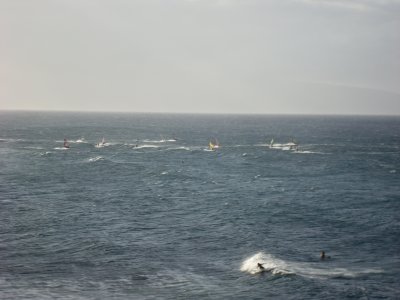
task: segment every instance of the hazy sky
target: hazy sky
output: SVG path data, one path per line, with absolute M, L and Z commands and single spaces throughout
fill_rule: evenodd
M 107 0 L 0 0 L 0 109 L 124 111 L 169 112 L 254 113 L 400 114 L 400 0 Z

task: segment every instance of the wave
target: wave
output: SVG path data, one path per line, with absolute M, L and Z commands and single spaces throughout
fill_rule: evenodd
M 137 143 L 123 143 L 122 146 L 133 147 L 134 148 L 139 146 L 139 144 Z
M 260 252 L 243 261 L 240 270 L 250 274 L 256 274 L 264 272 L 269 272 L 274 275 L 297 275 L 310 278 L 351 278 L 371 274 L 383 273 L 383 271 L 379 269 L 360 269 L 332 268 L 331 264 L 325 264 L 322 262 L 307 263 L 287 261 L 279 259 L 270 254 L 267 254 Z M 257 264 L 259 263 L 263 265 L 264 269 L 260 269 Z
M 89 143 L 84 139 L 86 138 L 81 137 L 83 138 L 78 139 L 75 141 L 73 142 L 78 143 Z
M 104 157 L 100 156 L 98 156 L 90 158 L 86 161 L 89 162 L 94 162 L 104 160 Z
M 24 142 L 28 140 L 23 139 L 7 138 L 0 138 L 0 142 Z
M 148 144 L 143 144 L 145 145 L 139 145 L 133 148 L 139 149 L 148 148 L 159 148 L 160 146 Z
M 43 147 L 35 146 L 27 146 L 22 148 L 26 149 L 39 150 L 43 150 L 44 148 Z
M 143 140 L 143 142 L 150 143 L 160 143 L 175 142 L 178 140 L 174 139 L 169 139 L 153 140 L 152 140 L 147 139 Z
M 69 139 L 67 140 L 69 144 L 88 144 L 89 142 L 84 138 L 80 138 L 76 140 L 69 140 Z M 56 143 L 62 143 L 65 141 L 63 140 L 55 140 Z
M 144 148 L 153 149 L 158 149 L 162 151 L 194 151 L 200 149 L 204 149 L 193 146 L 185 146 L 173 145 L 175 146 L 169 145 L 171 146 L 165 145 L 143 144 L 125 144 L 125 145 L 130 147 L 133 149 L 146 149 Z
M 188 147 L 182 146 L 179 147 L 169 148 L 166 150 L 183 150 L 190 151 L 192 150 Z
M 299 151 L 295 151 L 292 153 L 305 154 L 323 154 L 325 153 L 315 151 L 303 150 L 297 150 Z
M 147 275 L 145 276 L 151 280 L 151 285 L 156 287 L 163 288 L 177 288 L 187 290 L 195 291 L 200 289 L 202 291 L 211 291 L 208 295 L 212 295 L 211 293 L 218 290 L 222 283 L 216 281 L 215 277 L 202 275 L 195 271 L 189 272 L 184 272 L 180 270 L 170 269 L 165 269 L 167 270 L 162 270 L 152 275 L 145 274 Z
M 251 274 L 255 274 L 265 272 L 270 272 L 273 274 L 283 274 L 281 275 L 290 274 L 294 274 L 294 272 L 291 272 L 288 266 L 285 261 L 275 258 L 271 255 L 262 253 L 264 252 L 260 252 L 244 260 L 241 266 L 240 270 L 247 273 Z M 264 269 L 260 269 L 257 264 L 259 263 L 263 265 Z
M 56 147 L 52 149 L 56 150 L 68 150 L 71 148 L 59 147 Z

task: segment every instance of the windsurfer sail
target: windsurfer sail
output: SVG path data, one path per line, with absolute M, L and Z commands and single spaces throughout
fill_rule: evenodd
M 70 146 L 66 138 L 64 138 L 64 140 L 63 147 L 66 148 L 70 148 Z
M 297 151 L 298 149 L 298 143 L 292 138 L 290 142 L 283 144 L 279 143 L 275 143 L 274 139 L 271 139 L 269 146 L 269 148 L 274 149 L 288 150 L 292 150 Z
M 220 146 L 218 140 L 216 139 L 212 139 L 214 140 L 210 140 L 209 145 L 209 150 L 215 151 L 215 150 L 219 149 Z
M 100 142 L 97 144 L 96 145 L 97 148 L 102 147 L 104 147 L 106 145 L 105 138 L 103 137 L 101 142 Z
M 270 142 L 270 148 L 272 148 L 274 144 L 274 139 L 272 138 Z

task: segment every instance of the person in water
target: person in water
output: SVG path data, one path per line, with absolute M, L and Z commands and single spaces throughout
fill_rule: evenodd
M 257 267 L 262 270 L 264 270 L 263 264 L 259 263 L 257 263 Z
M 321 251 L 320 255 L 320 259 L 323 260 L 331 258 L 329 257 L 331 256 L 326 256 L 325 253 L 325 251 Z

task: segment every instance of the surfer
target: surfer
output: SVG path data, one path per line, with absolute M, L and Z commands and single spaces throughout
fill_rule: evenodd
M 259 263 L 257 263 L 257 267 L 261 270 L 264 270 L 265 268 L 264 269 L 263 264 Z
M 326 256 L 325 253 L 325 251 L 321 251 L 320 256 L 320 258 L 321 260 L 330 259 L 330 256 Z

